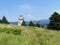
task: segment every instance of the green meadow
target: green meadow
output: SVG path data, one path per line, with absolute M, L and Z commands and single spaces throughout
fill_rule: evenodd
M 45 28 L 31 27 L 18 26 L 14 25 L 0 24 L 0 45 L 60 45 L 60 31 L 56 31 L 55 29 L 55 31 L 46 29 Z

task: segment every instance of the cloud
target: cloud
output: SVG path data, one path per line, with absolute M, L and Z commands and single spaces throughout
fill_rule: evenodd
M 51 14 L 54 14 L 52 13 L 56 12 L 60 14 L 60 9 L 56 10 L 53 10 Z
M 27 17 L 28 18 L 31 20 L 40 20 L 40 17 L 37 17 L 30 14 L 28 14 Z
M 30 10 L 32 7 L 32 6 L 25 4 L 24 5 L 20 5 L 20 8 L 25 10 L 26 9 Z
M 56 10 L 55 12 L 58 12 L 60 15 L 60 10 Z
M 22 13 L 22 14 L 24 18 L 24 20 L 29 20 L 27 21 L 33 20 L 37 20 L 48 19 L 48 18 L 38 16 L 30 14 L 26 14 Z

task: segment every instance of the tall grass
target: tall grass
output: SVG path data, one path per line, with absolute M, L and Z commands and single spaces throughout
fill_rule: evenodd
M 0 24 L 0 45 L 60 45 L 60 31 L 54 31 L 42 28 L 34 27 L 27 27 L 21 26 L 21 27 L 13 25 Z M 21 31 L 19 35 L 19 29 Z M 16 36 L 16 34 L 17 34 L 17 35 Z

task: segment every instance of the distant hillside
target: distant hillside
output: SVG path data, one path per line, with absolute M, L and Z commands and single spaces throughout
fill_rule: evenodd
M 18 25 L 18 24 L 17 20 L 16 22 L 10 22 L 10 24 Z
M 60 45 L 60 31 L 56 31 L 50 30 L 43 28 L 33 27 L 29 27 L 19 26 L 21 27 L 14 25 L 10 25 L 4 24 L 0 24 L 0 45 Z M 17 30 L 21 30 L 21 34 L 17 33 L 20 32 Z M 15 34 L 19 34 L 20 35 L 15 35 Z
M 48 23 L 49 25 L 49 20 L 48 19 L 44 19 L 39 21 L 41 25 L 42 26 L 47 27 Z
M 44 19 L 42 20 L 33 20 L 33 23 L 37 23 L 41 24 L 41 26 L 47 27 L 48 23 L 49 25 L 49 20 L 48 19 Z M 18 25 L 18 24 L 17 20 L 16 22 L 10 22 L 10 24 Z M 26 21 L 27 26 L 29 23 L 29 21 Z

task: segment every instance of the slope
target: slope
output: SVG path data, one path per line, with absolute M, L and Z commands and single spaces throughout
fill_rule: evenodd
M 14 25 L 0 24 L 0 39 L 0 45 L 60 45 L 60 31 L 54 31 L 43 28 L 33 27 L 27 27 L 21 26 L 21 27 Z M 6 30 L 5 30 L 6 29 L 4 28 L 8 29 L 8 30 L 13 29 L 19 30 L 20 29 L 21 30 L 21 34 L 19 35 L 15 35 L 12 33 L 6 33 L 7 30 Z M 2 30 L 4 30 L 6 31 L 4 31 L 1 31 Z M 14 30 L 12 30 L 12 31 L 13 31 Z

